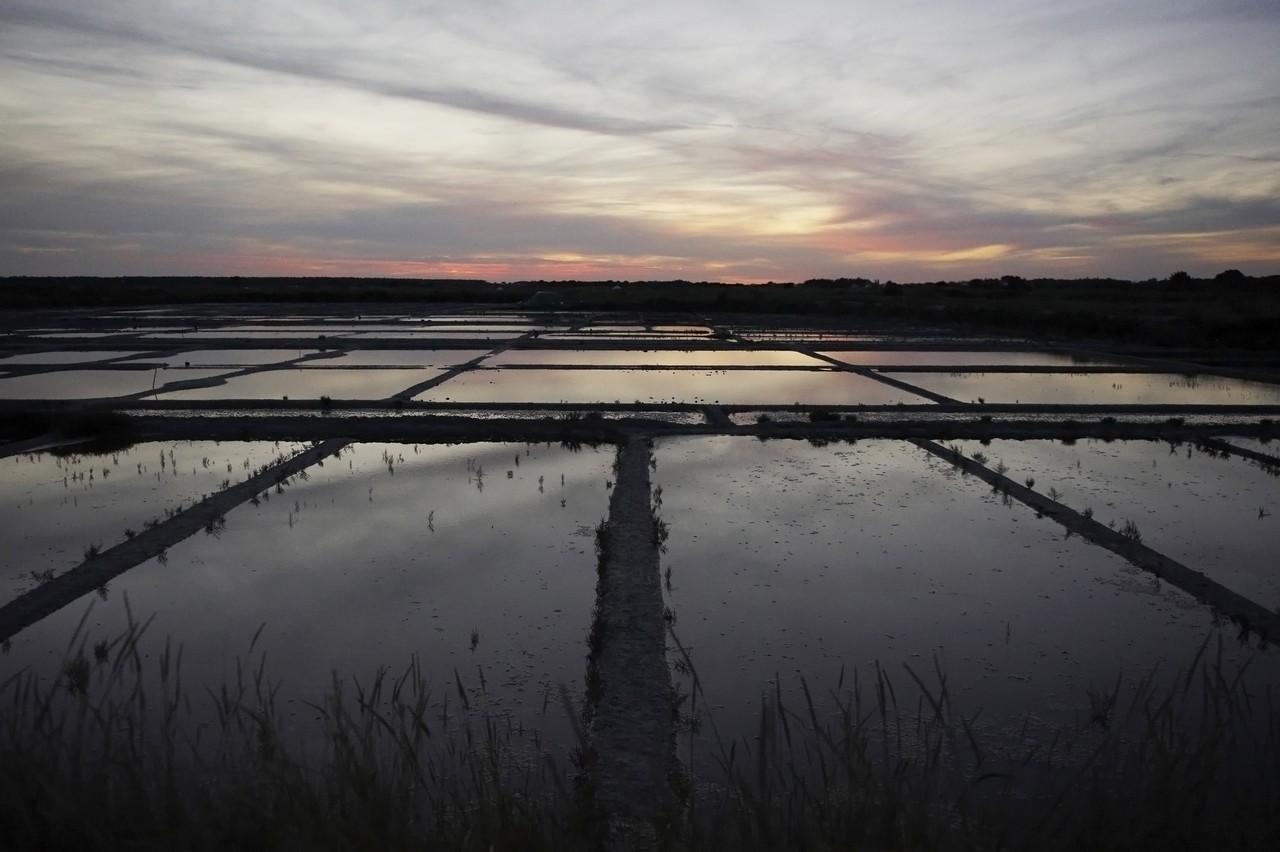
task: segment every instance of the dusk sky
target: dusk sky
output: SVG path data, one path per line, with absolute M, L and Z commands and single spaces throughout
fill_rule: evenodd
M 759 281 L 848 276 L 915 281 L 995 275 L 1162 278 L 1179 269 L 1207 277 L 1232 266 L 1250 274 L 1280 273 L 1280 3 L 1275 0 L 985 0 L 979 4 L 932 0 L 707 0 L 703 2 L 326 0 L 0 0 L 0 275 L 240 274 Z

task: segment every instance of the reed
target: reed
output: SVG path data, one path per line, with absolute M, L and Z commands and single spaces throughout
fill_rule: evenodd
M 538 738 L 478 711 L 457 674 L 445 694 L 432 695 L 417 659 L 398 673 L 381 669 L 364 683 L 335 674 L 327 692 L 309 705 L 316 719 L 305 735 L 283 718 L 256 634 L 233 679 L 193 697 L 183 680 L 181 651 L 167 642 L 144 651 L 147 625 L 133 623 L 114 640 L 89 643 L 80 624 L 56 678 L 22 670 L 0 683 L 0 847 L 7 849 L 598 849 L 603 835 L 593 799 Z M 984 725 L 957 712 L 945 670 L 845 673 L 824 697 L 803 681 L 798 705 L 774 686 L 761 700 L 754 737 L 721 741 L 690 656 L 676 639 L 676 665 L 693 683 L 688 696 L 673 704 L 685 734 L 713 742 L 714 768 L 677 772 L 683 809 L 653 826 L 655 848 L 680 849 L 1271 849 L 1280 829 L 1280 710 L 1274 683 L 1260 690 L 1206 641 L 1187 668 L 1172 678 L 1158 671 L 1082 695 L 1080 721 L 1043 735 L 1026 725 L 1019 736 L 992 738 Z M 593 754 L 566 689 L 565 708 L 578 738 L 573 761 L 584 778 Z

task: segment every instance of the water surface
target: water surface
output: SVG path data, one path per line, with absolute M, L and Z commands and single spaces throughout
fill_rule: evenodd
M 441 373 L 442 369 L 330 369 L 318 368 L 290 368 L 264 371 L 232 378 L 217 386 L 174 391 L 160 395 L 163 399 L 188 400 L 317 399 L 325 395 L 332 399 L 379 400 L 386 399 L 417 384 L 428 380 Z
M 1185 444 L 1173 445 L 1158 441 L 1081 441 L 1069 446 L 1059 442 L 999 440 L 984 446 L 974 441 L 953 442 L 969 455 L 979 451 L 987 456 L 989 465 L 1005 464 L 1009 476 L 1022 483 L 1030 476 L 1043 494 L 1054 488 L 1063 502 L 1079 511 L 1091 509 L 1096 520 L 1121 529 L 1128 520 L 1135 523 L 1145 544 L 1201 572 L 1270 610 L 1280 606 L 1280 564 L 1275 555 L 1280 553 L 1280 480 L 1244 458 L 1217 458 Z
M 252 635 L 262 626 L 268 677 L 282 682 L 279 700 L 288 721 L 312 719 L 302 702 L 315 699 L 330 687 L 332 671 L 367 682 L 381 666 L 400 670 L 416 655 L 432 685 L 436 708 L 458 704 L 456 677 L 462 680 L 476 705 L 552 735 L 569 729 L 557 697 L 560 683 L 579 692 L 596 578 L 593 529 L 606 512 L 612 449 L 571 451 L 556 447 L 497 444 L 434 446 L 361 444 L 309 470 L 307 475 L 232 511 L 218 536 L 199 534 L 168 550 L 165 565 L 154 559 L 113 580 L 104 600 L 96 599 L 86 624 L 91 641 L 115 635 L 124 626 L 126 598 L 137 616 L 154 618 L 149 633 L 183 645 L 184 681 L 194 694 L 234 676 L 236 655 L 246 655 Z M 16 635 L 5 666 L 29 663 L 53 678 L 69 637 L 90 602 L 80 601 Z
M 226 373 L 225 369 L 182 370 L 148 369 L 122 370 L 69 370 L 11 377 L 0 381 L 0 399 L 36 399 L 59 400 L 112 398 L 153 391 L 161 392 L 166 384 L 196 379 L 207 379 Z
M 600 349 L 510 349 L 494 356 L 486 362 L 486 366 L 500 367 L 516 365 L 523 366 L 578 366 L 589 365 L 622 366 L 719 367 L 734 366 L 753 367 L 776 366 L 821 368 L 828 365 L 824 362 L 801 353 L 782 350 L 694 350 Z
M 1097 373 L 1083 374 L 1057 373 L 901 373 L 885 372 L 887 376 L 963 402 L 1050 404 L 1200 405 L 1280 405 L 1280 386 L 1231 378 L 1174 374 Z
M 1153 579 L 1105 549 L 1063 535 L 1061 527 L 1015 502 L 1005 506 L 987 485 L 904 442 L 873 441 L 818 447 L 799 441 L 760 441 L 739 436 L 663 440 L 658 444 L 655 482 L 663 487 L 661 514 L 670 526 L 663 568 L 670 567 L 675 632 L 689 649 L 717 729 L 723 737 L 752 738 L 762 695 L 778 688 L 785 704 L 798 712 L 805 706 L 800 678 L 805 678 L 823 713 L 832 711 L 831 691 L 850 687 L 855 667 L 865 682 L 877 661 L 901 687 L 909 683 L 905 665 L 936 686 L 935 661 L 945 670 L 955 709 L 968 716 L 984 709 L 979 727 L 1011 731 L 1028 715 L 1033 727 L 1068 721 L 1087 711 L 1089 686 L 1114 683 L 1117 674 L 1143 675 L 1158 663 L 1173 667 L 1188 663 L 1203 637 L 1216 631 L 1209 608 Z M 1234 629 L 1222 632 L 1234 650 Z
M 835 370 L 795 371 L 721 370 L 597 370 L 479 369 L 466 372 L 414 397 L 419 400 L 477 402 L 668 403 L 885 405 L 928 403 L 924 398 L 859 375 Z

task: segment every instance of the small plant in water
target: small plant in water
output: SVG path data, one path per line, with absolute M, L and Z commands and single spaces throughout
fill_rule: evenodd
M 1120 534 L 1138 543 L 1142 542 L 1142 538 L 1137 526 L 1132 520 L 1126 520 L 1120 531 Z
M 1059 500 L 1062 495 L 1060 491 L 1055 487 L 1051 486 L 1048 490 L 1048 494 L 1049 498 L 1055 501 Z
M 101 551 L 101 546 L 98 544 L 92 544 L 84 549 L 83 556 L 85 561 L 91 560 L 97 557 Z
M 29 575 L 38 585 L 42 585 L 53 580 L 55 576 L 55 570 L 50 568 L 39 570 L 30 570 Z
M 1089 687 L 1087 693 L 1090 709 L 1090 723 L 1106 728 L 1110 721 L 1115 708 L 1120 691 L 1122 677 L 1118 676 L 1115 685 L 1110 692 Z
M 88 661 L 83 655 L 78 655 L 66 663 L 64 667 L 64 677 L 67 690 L 73 694 L 83 695 L 87 693 L 91 669 Z
M 1082 516 L 1086 519 L 1093 519 L 1094 511 L 1092 507 L 1086 507 L 1081 512 Z

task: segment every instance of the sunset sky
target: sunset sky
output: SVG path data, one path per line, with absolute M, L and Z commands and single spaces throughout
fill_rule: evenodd
M 914 281 L 994 275 L 1161 278 L 1178 269 L 1209 276 L 1232 266 L 1251 274 L 1280 273 L 1280 4 L 1275 0 L 985 0 L 979 4 L 933 0 L 705 0 L 698 2 L 427 0 L 2 0 L 0 15 L 0 275 L 238 274 L 763 281 L 848 276 Z

